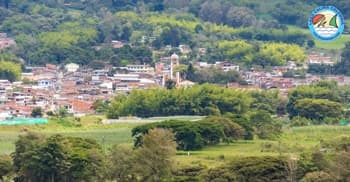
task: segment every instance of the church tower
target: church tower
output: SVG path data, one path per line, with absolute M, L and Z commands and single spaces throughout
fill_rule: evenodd
M 177 79 L 175 80 L 177 85 L 179 85 L 180 81 L 180 74 L 179 72 L 175 72 L 174 74 L 174 70 L 178 65 L 179 67 L 179 57 L 178 55 L 174 53 L 170 58 L 171 62 L 170 71 L 170 79 L 173 80 L 175 79 L 173 78 Z

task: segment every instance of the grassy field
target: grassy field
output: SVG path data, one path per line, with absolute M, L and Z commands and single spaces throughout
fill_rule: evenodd
M 262 156 L 291 155 L 296 156 L 302 152 L 313 150 L 321 143 L 319 141 L 331 139 L 342 136 L 350 136 L 350 127 L 344 126 L 306 126 L 308 127 L 285 128 L 281 137 L 275 140 L 265 140 L 239 141 L 229 144 L 224 143 L 216 146 L 207 147 L 199 151 L 190 151 L 189 153 L 184 151 L 179 151 L 176 159 L 178 163 L 192 165 L 219 165 L 221 161 L 234 158 L 246 156 Z M 132 145 L 133 139 L 131 136 L 131 131 L 133 127 L 142 124 L 142 122 L 134 123 L 121 123 L 105 125 L 100 123 L 103 117 L 93 116 L 81 118 L 81 127 L 65 127 L 58 124 L 54 121 L 50 120 L 49 124 L 43 125 L 17 126 L 0 126 L 0 153 L 8 154 L 14 151 L 14 143 L 19 135 L 27 131 L 33 131 L 42 133 L 47 135 L 58 134 L 69 136 L 88 138 L 95 139 L 107 150 L 111 146 L 115 144 L 121 144 Z M 156 118 L 145 119 L 145 122 L 149 122 L 149 120 L 159 120 Z M 187 117 L 177 117 L 180 119 L 191 119 Z M 172 117 L 171 119 L 177 119 L 176 117 Z M 192 119 L 197 119 L 193 116 Z M 163 119 L 168 119 L 170 118 L 160 118 Z
M 335 40 L 327 42 L 318 40 L 316 38 L 312 39 L 315 40 L 315 48 L 319 49 L 334 50 L 344 49 L 346 43 L 349 42 L 350 42 L 350 35 L 348 34 L 343 34 Z M 304 29 L 296 26 L 288 26 L 288 29 L 291 31 L 299 31 L 308 34 L 310 34 L 310 36 L 312 36 L 310 32 L 309 29 L 305 28 Z
M 315 47 L 317 48 L 328 49 L 342 49 L 344 48 L 346 43 L 349 42 L 350 42 L 350 35 L 348 34 L 343 34 L 338 38 L 332 41 L 328 42 L 317 40 L 315 38 L 315 43 L 316 43 Z
M 88 116 L 80 118 L 80 126 L 70 126 L 71 123 L 63 122 L 54 119 L 50 119 L 48 124 L 34 125 L 22 125 L 10 126 L 0 125 L 0 154 L 8 154 L 14 151 L 14 144 L 17 139 L 19 135 L 23 134 L 28 131 L 36 132 L 48 135 L 61 134 L 66 136 L 81 137 L 86 138 L 93 139 L 99 142 L 103 147 L 107 149 L 115 144 L 125 144 L 132 145 L 133 139 L 131 136 L 131 130 L 136 126 L 144 123 L 157 122 L 165 120 L 173 119 L 182 120 L 198 120 L 203 117 L 197 116 L 184 116 L 162 117 L 146 118 L 148 119 L 137 120 L 137 122 L 131 122 L 134 120 L 122 119 L 116 123 L 112 124 L 102 124 L 102 120 L 105 119 L 103 116 Z M 73 121 L 73 118 L 69 119 Z

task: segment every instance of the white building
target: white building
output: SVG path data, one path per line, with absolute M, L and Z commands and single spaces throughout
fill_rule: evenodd
M 66 65 L 65 66 L 65 70 L 66 68 L 67 72 L 75 72 L 79 69 L 79 65 L 74 63 L 70 63 Z
M 154 68 L 149 66 L 150 65 L 145 64 L 143 65 L 127 65 L 126 68 L 128 71 L 136 73 L 154 73 Z
M 41 79 L 37 81 L 39 87 L 45 89 L 55 88 L 56 85 L 56 81 L 52 79 Z

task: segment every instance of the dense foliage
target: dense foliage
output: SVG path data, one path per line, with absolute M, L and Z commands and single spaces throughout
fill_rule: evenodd
M 228 181 L 226 182 L 233 181 L 287 181 L 286 173 L 287 173 L 286 159 L 278 157 L 248 157 L 244 158 L 238 159 L 224 166 L 222 166 L 209 170 L 207 174 L 204 174 L 206 181 Z
M 310 86 L 300 86 L 290 91 L 289 96 L 289 101 L 287 106 L 287 110 L 291 118 L 299 116 L 316 121 L 321 122 L 327 118 L 343 118 L 343 104 L 347 103 L 348 93 L 349 95 L 348 88 L 344 87 L 337 86 L 336 82 L 328 82 L 324 81 Z
M 26 64 L 35 65 L 41 65 L 48 62 L 57 64 L 73 62 L 94 67 L 101 67 L 106 64 L 111 64 L 115 66 L 121 66 L 131 63 L 152 63 L 153 59 L 151 49 L 163 53 L 168 51 L 162 49 L 168 45 L 175 47 L 185 43 L 192 49 L 192 53 L 188 55 L 185 61 L 195 61 L 200 60 L 212 62 L 226 60 L 239 64 L 247 65 L 256 64 L 264 66 L 275 65 L 282 65 L 289 61 L 301 62 L 304 57 L 301 47 L 312 47 L 312 37 L 307 33 L 291 28 L 283 24 L 294 24 L 298 26 L 304 26 L 294 19 L 302 20 L 304 14 L 312 9 L 312 5 L 302 6 L 307 3 L 296 2 L 297 7 L 302 7 L 303 11 L 299 9 L 286 7 L 289 11 L 276 12 L 275 6 L 282 9 L 283 3 L 271 3 L 271 7 L 266 8 L 261 2 L 241 3 L 222 0 L 213 2 L 209 1 L 173 1 L 169 0 L 155 1 L 110 1 L 104 0 L 84 1 L 76 0 L 68 2 L 57 1 L 7 0 L 2 3 L 0 18 L 0 31 L 5 32 L 16 40 L 17 44 L 15 48 L 8 49 L 11 55 L 23 59 Z M 118 40 L 126 43 L 126 47 L 119 49 L 112 48 L 111 40 Z M 197 51 L 201 46 L 208 50 L 206 55 L 199 55 Z M 256 14 L 261 14 L 270 18 L 262 18 Z M 158 61 L 159 55 L 156 55 L 154 61 Z M 290 51 L 298 54 L 290 55 Z M 282 15 L 289 12 L 290 16 Z M 280 20 L 277 15 L 284 18 Z
M 20 79 L 21 75 L 21 66 L 18 64 L 12 62 L 6 61 L 0 61 L 0 79 L 7 80 L 8 80 L 12 82 L 17 80 Z
M 60 135 L 56 135 L 46 138 L 42 136 L 34 134 L 29 134 L 24 136 L 20 136 L 19 140 L 16 143 L 16 149 L 13 155 L 15 171 L 18 175 L 15 180 L 22 181 L 46 181 L 50 178 L 50 181 L 87 181 L 103 179 L 105 175 L 103 167 L 104 159 L 102 148 L 95 142 L 96 141 L 78 138 L 64 137 Z
M 155 123 L 143 125 L 136 127 L 132 130 L 132 134 L 135 138 L 135 146 L 143 146 L 142 139 L 144 134 L 148 133 L 150 129 L 157 128 L 163 128 L 172 130 L 175 134 L 175 137 L 178 145 L 178 149 L 183 150 L 197 150 L 202 148 L 207 145 L 212 145 L 217 144 L 224 139 L 224 135 L 223 126 L 216 123 L 203 121 L 199 122 L 182 121 L 170 120 L 171 121 L 166 121 L 159 123 Z
M 107 117 L 112 118 L 117 118 L 120 116 L 126 116 L 131 115 L 143 117 L 160 116 L 183 115 L 207 115 L 224 114 L 230 112 L 240 114 L 246 113 L 248 110 L 252 99 L 247 92 L 231 89 L 224 88 L 212 85 L 200 85 L 185 89 L 173 89 L 169 90 L 161 89 L 139 90 L 133 90 L 128 96 L 122 95 L 118 95 L 111 103 L 107 111 Z
M 132 135 L 135 140 L 134 145 L 137 147 L 142 145 L 142 139 L 144 135 L 148 133 L 149 130 L 156 128 L 162 128 L 169 129 L 175 133 L 176 142 L 178 143 L 178 149 L 183 150 L 197 150 L 207 146 L 218 144 L 221 142 L 233 142 L 240 139 L 245 139 L 249 140 L 254 138 L 255 135 L 262 139 L 271 139 L 278 138 L 282 131 L 282 124 L 271 118 L 270 114 L 265 111 L 251 113 L 249 120 L 243 120 L 233 116 L 222 117 L 218 116 L 211 116 L 195 122 L 187 121 L 172 120 L 155 123 L 146 124 L 135 127 L 132 131 Z

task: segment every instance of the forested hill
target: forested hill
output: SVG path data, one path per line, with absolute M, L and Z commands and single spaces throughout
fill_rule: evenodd
M 82 0 L 0 0 L 1 5 L 5 8 L 13 11 L 25 14 L 30 14 L 32 7 L 39 4 L 44 5 L 50 8 L 64 9 L 64 11 L 71 10 L 83 11 L 87 14 L 96 15 L 101 12 L 101 9 L 107 9 L 112 12 L 119 11 L 135 11 L 139 12 L 152 11 L 174 13 L 190 13 L 203 20 L 232 26 L 236 27 L 241 26 L 253 26 L 257 21 L 272 22 L 277 22 L 281 24 L 288 24 L 300 26 L 306 26 L 305 20 L 313 9 L 318 6 L 325 5 L 333 5 L 342 11 L 345 17 L 350 17 L 350 3 L 346 0 L 282 0 L 277 1 L 271 0 L 220 0 L 210 1 L 212 0 L 88 0 L 90 1 Z
M 275 1 L 271 0 L 239 0 L 235 1 L 227 0 L 145 0 L 141 1 L 135 0 L 0 0 L 0 32 L 4 32 L 15 39 L 17 44 L 15 48 L 1 51 L 0 56 L 1 60 L 13 61 L 24 60 L 25 64 L 40 65 L 47 63 L 53 63 L 58 64 L 70 62 L 99 67 L 104 63 L 116 65 L 124 65 L 128 63 L 151 63 L 160 55 L 154 54 L 154 50 L 160 50 L 168 45 L 176 47 L 182 44 L 188 45 L 193 50 L 202 47 L 207 49 L 207 54 L 199 58 L 204 61 L 212 61 L 225 59 L 244 64 L 253 64 L 255 60 L 268 57 L 271 53 L 270 49 L 286 49 L 289 43 L 306 49 L 315 47 L 315 41 L 306 30 L 300 28 L 307 26 L 307 19 L 311 11 L 319 5 L 331 4 L 339 8 L 347 18 L 350 14 L 350 4 L 345 0 L 335 0 L 329 1 L 325 4 L 320 0 L 307 1 L 303 0 L 296 1 L 288 0 Z M 109 46 L 112 40 L 118 40 L 131 44 L 121 49 L 113 49 Z M 188 56 L 187 61 L 198 59 L 198 53 L 194 51 Z M 268 65 L 280 65 L 284 63 L 275 60 L 266 60 Z M 266 55 L 256 55 L 252 53 L 268 48 Z M 238 50 L 231 51 L 231 47 L 238 47 Z M 164 53 L 169 54 L 176 51 L 172 50 Z M 269 45 L 272 41 L 280 44 Z M 301 58 L 295 58 L 297 62 Z

